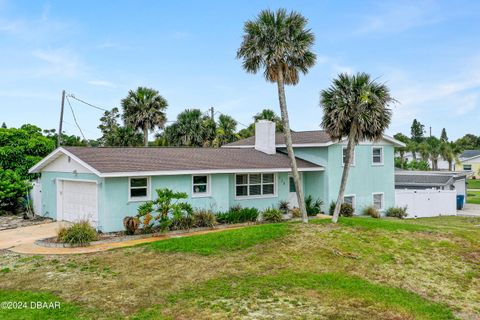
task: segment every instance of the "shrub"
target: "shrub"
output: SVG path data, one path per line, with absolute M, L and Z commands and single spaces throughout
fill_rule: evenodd
M 194 219 L 193 215 L 188 214 L 186 215 L 175 215 L 172 219 L 171 217 L 169 226 L 170 230 L 187 230 L 193 227 L 194 225 Z
M 279 209 L 273 208 L 268 208 L 262 212 L 262 217 L 264 221 L 273 222 L 279 222 L 283 220 L 282 217 L 282 213 Z
M 376 208 L 372 206 L 367 206 L 369 207 L 364 208 L 363 213 L 365 215 L 371 216 L 373 218 L 380 218 L 380 213 Z
M 19 204 L 19 199 L 26 195 L 30 187 L 30 185 L 24 180 L 22 180 L 21 176 L 17 172 L 8 169 L 4 170 L 0 165 L 0 210 L 4 210 L 13 213 Z
M 233 207 L 230 211 L 222 213 L 217 213 L 217 221 L 221 223 L 232 224 L 236 223 L 253 222 L 257 220 L 259 213 L 258 209 L 254 208 L 243 208 Z
M 208 210 L 198 210 L 193 213 L 194 222 L 194 226 L 197 227 L 208 227 L 210 228 L 214 226 L 217 222 L 215 214 Z
M 310 195 L 305 198 L 305 202 L 307 214 L 309 216 L 314 216 L 320 213 L 321 213 L 321 208 L 323 204 L 323 201 L 319 199 L 314 200 L 312 196 Z
M 139 218 L 135 217 L 128 216 L 123 219 L 123 224 L 126 230 L 126 233 L 129 235 L 133 235 L 137 230 L 139 228 L 140 222 Z
M 386 216 L 391 217 L 395 217 L 401 219 L 402 219 L 408 216 L 407 209 L 407 207 L 391 207 L 385 211 Z
M 292 218 L 299 218 L 301 217 L 301 213 L 300 209 L 295 207 L 296 208 L 294 208 L 291 210 Z
M 353 207 L 349 204 L 347 203 L 343 203 L 340 208 L 340 216 L 344 216 L 349 217 L 353 216 L 354 211 Z M 335 208 L 336 204 L 333 200 L 330 204 L 329 210 L 329 214 L 332 215 L 333 215 Z
M 290 209 L 289 206 L 289 202 L 284 200 L 283 200 L 281 201 L 280 201 L 278 206 L 279 210 L 280 210 L 285 214 L 287 214 Z
M 62 227 L 57 233 L 57 241 L 64 243 L 74 244 L 81 245 L 88 245 L 92 241 L 97 240 L 97 234 L 96 230 L 92 227 L 88 221 L 81 221 L 74 223 L 68 227 Z

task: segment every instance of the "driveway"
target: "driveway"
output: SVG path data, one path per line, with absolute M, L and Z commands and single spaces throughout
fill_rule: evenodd
M 58 229 L 63 225 L 68 224 L 64 222 L 52 222 L 50 223 L 46 223 L 12 229 L 4 230 L 0 231 L 0 249 L 11 249 L 19 246 L 26 245 L 32 245 L 37 240 L 56 236 Z
M 460 216 L 480 217 L 480 204 L 476 204 L 466 203 L 464 206 L 463 210 L 457 210 L 457 215 Z

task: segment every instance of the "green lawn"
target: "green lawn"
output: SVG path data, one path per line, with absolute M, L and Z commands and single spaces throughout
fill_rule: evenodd
M 467 190 L 467 203 L 478 204 L 480 204 L 480 191 L 475 191 Z
M 141 319 L 412 319 L 448 319 L 461 318 L 472 319 L 480 317 L 480 270 L 477 265 L 480 258 L 480 218 L 452 217 L 400 220 L 396 219 L 342 218 L 336 226 L 328 220 L 316 220 L 309 224 L 295 223 L 266 224 L 183 238 L 176 238 L 138 246 L 85 255 L 65 256 L 25 256 L 3 252 L 0 259 L 0 285 L 0 301 L 59 301 L 63 307 L 59 310 L 0 310 L 0 319 L 116 319 L 120 318 Z
M 468 180 L 467 181 L 467 189 L 480 189 L 480 179 L 470 179 Z

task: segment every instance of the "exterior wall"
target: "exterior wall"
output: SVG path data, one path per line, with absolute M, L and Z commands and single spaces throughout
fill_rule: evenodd
M 471 165 L 471 170 L 475 179 L 480 179 L 480 157 L 467 161 L 463 161 L 459 164 L 455 164 L 455 171 L 465 171 L 463 170 L 463 166 L 464 164 L 468 165 Z
M 56 219 L 57 215 L 57 187 L 56 183 L 57 179 L 80 180 L 90 180 L 98 182 L 98 193 L 97 197 L 99 222 L 101 222 L 104 208 L 103 204 L 104 192 L 104 187 L 103 178 L 100 178 L 94 174 L 88 173 L 77 173 L 79 174 L 56 172 L 42 172 L 40 180 L 41 180 L 42 191 L 42 203 L 41 214 L 46 217 Z
M 394 206 L 395 202 L 394 179 L 394 149 L 393 145 L 385 143 L 361 143 L 355 147 L 355 163 L 350 169 L 345 195 L 355 195 L 356 213 L 360 214 L 362 209 L 373 204 L 373 193 L 384 193 L 384 209 Z M 325 171 L 320 179 L 322 188 L 316 188 L 310 185 L 307 189 L 309 194 L 313 194 L 319 191 L 320 197 L 325 203 L 325 211 L 331 201 L 336 201 L 338 194 L 343 168 L 342 152 L 343 148 L 346 144 L 341 143 L 322 148 L 295 148 L 294 152 L 297 157 L 325 166 Z M 383 147 L 383 165 L 372 165 L 372 146 L 379 146 Z

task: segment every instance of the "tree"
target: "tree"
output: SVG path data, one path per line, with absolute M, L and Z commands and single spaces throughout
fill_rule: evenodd
M 362 140 L 370 140 L 375 141 L 381 139 L 385 130 L 389 125 L 391 120 L 392 112 L 388 106 L 395 101 L 390 94 L 389 88 L 384 84 L 380 84 L 371 79 L 369 75 L 365 73 L 359 73 L 351 76 L 343 72 L 334 80 L 332 85 L 327 90 L 322 90 L 321 94 L 320 104 L 323 108 L 323 114 L 322 125 L 332 139 L 340 141 L 346 137 L 347 141 L 346 157 L 337 200 L 332 220 L 335 224 L 338 220 L 340 209 L 344 199 L 344 194 L 348 178 L 350 166 L 353 158 L 355 146 Z
M 433 136 L 429 137 L 425 140 L 425 141 L 427 145 L 428 155 L 432 165 L 432 170 L 438 170 L 438 160 L 441 154 L 441 141 L 437 138 Z
M 126 98 L 122 99 L 121 104 L 123 108 L 123 116 L 122 116 L 126 126 L 130 126 L 136 130 L 142 130 L 144 137 L 144 145 L 148 147 L 148 134 L 157 128 L 157 127 L 163 129 L 166 121 L 166 115 L 165 111 L 168 105 L 167 100 L 162 97 L 159 92 L 153 89 L 142 87 L 138 87 L 136 91 L 130 90 Z
M 13 212 L 18 203 L 18 199 L 26 195 L 30 187 L 29 183 L 25 180 L 21 178 L 19 174 L 13 170 L 9 169 L 5 170 L 0 166 L 0 212 L 5 211 Z
M 64 133 L 62 133 L 61 138 L 61 146 L 87 146 L 91 145 L 92 141 L 83 139 L 81 137 L 74 135 L 68 135 Z M 58 134 L 55 129 L 50 129 L 48 130 L 43 130 L 44 135 L 49 138 L 56 143 L 57 143 L 57 138 Z M 93 143 L 95 143 L 94 140 Z
M 449 170 L 452 171 L 453 169 L 453 162 L 459 162 L 458 156 L 461 152 L 461 150 L 455 143 L 442 141 L 440 147 L 440 156 L 441 156 L 443 160 L 447 161 L 449 166 Z
M 133 147 L 138 146 L 142 146 L 144 143 L 144 135 L 131 127 L 127 126 L 122 126 L 117 122 L 121 115 L 120 114 L 118 108 L 114 108 L 109 111 L 105 111 L 103 116 L 100 118 L 101 124 L 97 127 L 102 131 L 102 136 L 99 140 L 100 144 L 104 146 Z
M 400 168 L 404 169 L 404 165 L 405 159 L 404 157 L 405 153 L 408 149 L 408 147 L 407 147 L 410 141 L 410 140 L 408 137 L 401 133 L 398 133 L 394 135 L 394 137 L 395 139 L 404 143 L 405 143 L 406 146 L 404 147 L 395 147 L 395 151 L 399 153 L 400 158 L 399 165 Z
M 6 129 L 7 127 L 6 123 L 4 121 L 1 126 L 1 128 Z
M 414 119 L 411 126 L 411 139 L 417 143 L 421 143 L 424 139 L 424 135 L 425 131 L 424 129 L 424 125 L 420 123 L 417 119 Z
M 167 142 L 167 145 L 196 147 L 211 146 L 215 138 L 216 130 L 216 124 L 211 118 L 204 114 L 198 109 L 186 109 L 177 116 L 176 122 L 166 128 L 161 136 L 164 136 Z
M 238 140 L 238 135 L 236 132 L 237 121 L 231 117 L 227 115 L 221 114 L 218 120 L 216 132 L 216 136 L 213 143 L 214 146 L 218 147 L 231 142 Z
M 463 150 L 467 150 L 480 149 L 480 138 L 473 134 L 467 134 L 460 138 L 455 141 L 455 142 L 458 147 Z
M 263 109 L 262 111 L 256 114 L 253 118 L 254 122 L 257 122 L 261 120 L 266 120 L 274 122 L 276 125 L 276 132 L 283 132 L 283 122 L 281 118 L 274 111 L 270 109 Z
M 446 130 L 447 129 L 443 128 L 441 133 L 440 140 L 443 142 L 448 142 L 448 137 L 446 131 Z
M 284 131 L 284 138 L 291 164 L 292 174 L 296 190 L 299 207 L 304 222 L 308 222 L 308 217 L 306 211 L 303 190 L 292 145 L 292 141 L 285 92 L 285 85 L 296 85 L 299 81 L 300 73 L 306 74 L 311 67 L 315 64 L 316 56 L 311 50 L 314 43 L 314 35 L 310 29 L 306 29 L 307 19 L 295 11 L 289 13 L 284 9 L 279 9 L 275 12 L 267 10 L 262 10 L 255 20 L 247 21 L 244 26 L 243 42 L 237 52 L 237 58 L 243 60 L 243 67 L 247 72 L 257 74 L 261 69 L 267 81 L 277 84 L 279 103 Z

